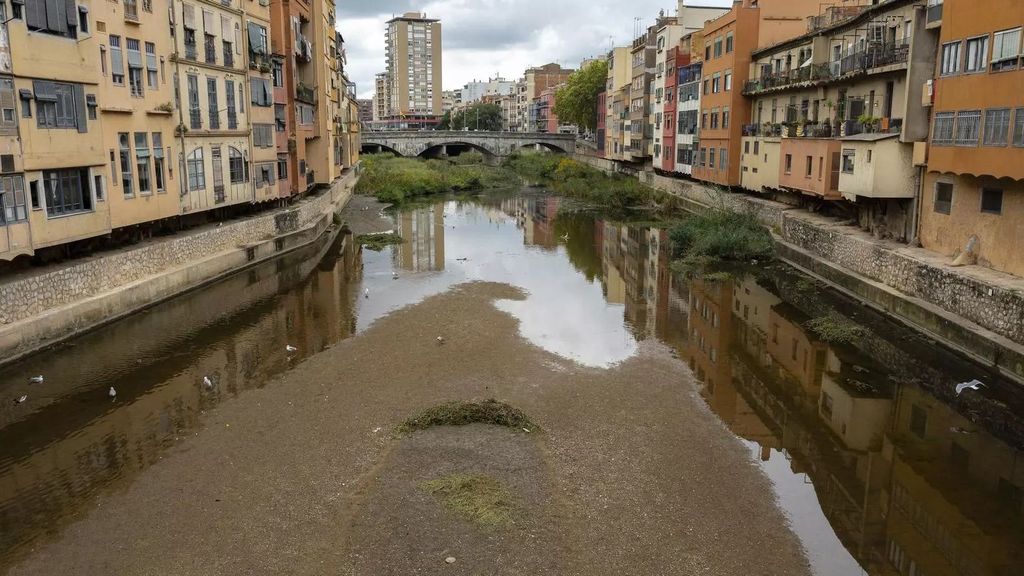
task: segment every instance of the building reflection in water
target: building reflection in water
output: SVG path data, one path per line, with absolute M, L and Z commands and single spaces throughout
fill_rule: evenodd
M 445 267 L 445 234 L 444 203 L 437 203 L 431 206 L 404 211 L 398 214 L 398 232 L 405 241 L 393 251 L 396 267 L 411 272 L 443 271 Z
M 609 303 L 622 303 L 625 317 L 638 339 L 655 337 L 671 347 L 702 382 L 701 396 L 734 434 L 758 446 L 761 460 L 784 457 L 789 471 L 811 483 L 820 508 L 842 546 L 861 568 L 851 572 L 875 575 L 1006 576 L 1024 573 L 1024 452 L 980 424 L 973 424 L 954 398 L 938 399 L 921 382 L 951 386 L 957 380 L 951 373 L 975 369 L 945 352 L 945 365 L 936 365 L 924 351 L 903 343 L 902 330 L 877 317 L 867 322 L 872 335 L 858 346 L 830 346 L 804 327 L 809 319 L 825 314 L 821 303 L 831 297 L 811 287 L 814 297 L 807 298 L 808 283 L 790 271 L 771 276 L 714 283 L 681 278 L 670 271 L 670 246 L 665 231 L 602 220 L 596 224 L 592 249 L 601 257 L 601 285 Z M 515 207 L 523 231 L 536 231 L 540 222 L 531 216 L 534 210 Z M 1022 416 L 1003 406 L 1002 426 L 1021 431 Z
M 54 531 L 73 519 L 102 489 L 125 484 L 159 458 L 164 450 L 199 426 L 201 412 L 248 389 L 260 387 L 298 361 L 352 335 L 361 257 L 357 249 L 341 250 L 341 242 L 311 247 L 229 278 L 202 291 L 187 295 L 78 339 L 76 347 L 62 350 L 38 369 L 47 376 L 45 383 L 32 388 L 32 411 L 12 411 L 5 402 L 0 413 L 0 565 L 4 565 L 37 536 Z M 110 402 L 95 383 L 112 384 L 118 389 L 117 402 Z M 284 350 L 288 343 L 300 349 L 291 359 Z M 216 385 L 209 391 L 200 383 L 208 375 Z M 0 378 L 13 379 L 15 375 L 3 373 Z

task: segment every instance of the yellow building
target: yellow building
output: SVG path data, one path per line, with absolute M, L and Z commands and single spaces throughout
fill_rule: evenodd
M 315 92 L 314 126 L 306 142 L 307 166 L 312 172 L 312 179 L 315 184 L 327 185 L 340 175 L 340 159 L 336 118 L 340 107 L 340 94 L 344 88 L 339 86 L 337 33 L 335 27 L 335 5 L 333 0 L 313 0 L 312 5 L 313 34 L 314 38 L 313 47 L 314 53 L 312 87 Z
M 68 242 L 87 239 L 107 234 L 111 228 L 110 206 L 107 200 L 106 155 L 100 117 L 97 112 L 97 95 L 100 73 L 97 56 L 100 39 L 92 33 L 95 27 L 86 5 L 73 2 L 62 3 L 53 14 L 49 14 L 45 3 L 14 4 L 10 13 L 2 11 L 6 41 L 0 49 L 9 52 L 0 62 L 0 165 L 2 187 L 0 224 L 6 223 L 0 234 L 0 258 L 7 260 Z
M 99 84 L 97 93 L 104 145 L 107 152 L 109 167 L 107 178 L 111 228 L 134 227 L 124 231 L 132 237 L 149 231 L 135 226 L 180 215 L 179 195 L 172 180 L 177 149 L 174 145 L 173 80 L 167 71 L 168 57 L 174 50 L 165 10 L 155 10 L 151 2 L 101 2 L 93 4 L 90 16 L 95 19 L 100 62 Z
M 250 95 L 249 121 L 251 122 L 249 151 L 252 165 L 251 175 L 256 202 L 260 202 L 290 196 L 288 186 L 280 187 L 278 181 L 275 117 L 271 84 L 270 10 L 268 2 L 248 2 L 245 6 L 245 28 L 247 50 L 248 88 Z
M 249 110 L 259 108 L 274 110 L 270 86 L 247 76 L 242 48 L 242 27 L 244 18 L 240 0 L 192 0 L 172 3 L 177 52 L 173 57 L 175 80 L 177 84 L 176 101 L 181 172 L 180 189 L 182 212 L 188 214 L 255 200 L 249 171 Z

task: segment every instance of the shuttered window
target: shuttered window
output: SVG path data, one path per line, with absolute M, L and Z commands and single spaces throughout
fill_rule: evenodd
M 28 0 L 25 5 L 25 18 L 28 30 L 72 38 L 77 38 L 78 16 L 78 11 L 75 0 Z
M 220 128 L 220 121 L 217 88 L 217 79 L 212 77 L 207 79 L 208 97 L 208 104 L 209 118 L 210 122 L 209 127 L 215 130 Z
M 111 65 L 111 72 L 112 80 L 115 85 L 123 85 L 125 72 L 124 67 L 124 62 L 122 53 L 121 40 L 120 36 L 111 35 L 109 38 Z
M 82 132 L 87 132 L 84 88 L 80 85 L 42 81 L 33 81 L 33 88 L 34 96 L 37 103 L 37 124 L 39 128 L 74 128 Z
M 147 83 L 150 89 L 156 90 L 158 87 L 158 77 L 157 60 L 155 52 L 155 44 L 151 42 L 145 42 L 146 59 Z
M 253 124 L 253 138 L 254 146 L 262 148 L 269 148 L 274 146 L 274 124 Z
M 252 94 L 251 99 L 252 104 L 256 106 L 267 107 L 272 106 L 273 102 L 270 83 L 267 79 L 259 78 L 250 78 L 250 85 Z
M 15 100 L 13 80 L 9 78 L 0 79 L 0 130 L 4 131 L 17 130 L 17 120 L 15 106 Z

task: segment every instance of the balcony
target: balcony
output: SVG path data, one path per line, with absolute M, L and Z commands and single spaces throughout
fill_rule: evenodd
M 811 65 L 787 71 L 783 71 L 746 82 L 744 86 L 744 94 L 753 94 L 780 89 L 799 84 L 810 84 L 832 80 L 834 76 L 832 68 L 827 64 Z
M 296 87 L 296 99 L 300 101 L 316 105 L 316 92 L 313 88 L 300 83 Z
M 926 13 L 926 28 L 930 29 L 932 28 L 941 26 L 943 14 L 943 0 L 929 0 Z
M 839 77 L 844 77 L 848 75 L 865 74 L 876 68 L 901 65 L 907 65 L 910 48 L 909 41 L 903 41 L 892 44 L 880 44 L 869 45 L 866 49 L 847 56 L 830 64 L 832 75 Z
M 130 22 L 139 23 L 138 6 L 137 0 L 124 0 L 124 19 Z

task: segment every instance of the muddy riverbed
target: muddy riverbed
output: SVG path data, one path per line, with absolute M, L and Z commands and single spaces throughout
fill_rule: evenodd
M 594 214 L 560 210 L 560 200 L 537 193 L 512 193 L 437 202 L 378 216 L 379 205 L 357 197 L 345 218 L 357 232 L 390 227 L 406 241 L 377 253 L 342 243 L 312 247 L 98 331 L 0 372 L 0 393 L 30 400 L 0 405 L 0 570 L 12 574 L 820 574 L 1017 574 L 1024 565 L 1024 466 L 1018 394 L 977 366 L 843 299 L 785 266 L 762 267 L 739 279 L 713 283 L 687 280 L 671 273 L 667 232 Z M 402 421 L 444 401 L 492 399 L 520 408 L 539 427 L 528 431 L 478 424 L 396 434 Z M 454 474 L 487 477 L 503 488 L 512 521 L 486 526 L 460 515 L 423 487 Z M 863 337 L 848 345 L 830 345 L 806 327 L 809 320 L 831 315 L 862 327 Z M 981 393 L 956 396 L 950 387 L 974 376 L 991 384 Z M 46 374 L 44 384 L 26 383 L 36 373 Z

